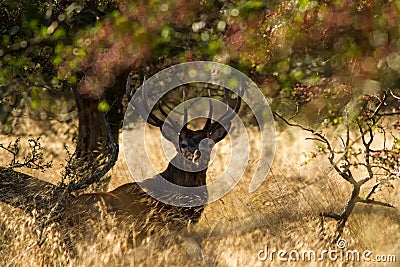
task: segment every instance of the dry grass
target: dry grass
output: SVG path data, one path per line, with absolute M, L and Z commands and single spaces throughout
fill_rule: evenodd
M 277 266 L 284 264 L 277 260 L 262 262 L 257 259 L 257 252 L 267 245 L 269 249 L 301 250 L 306 249 L 320 250 L 335 247 L 329 243 L 335 225 L 331 222 L 327 222 L 322 233 L 318 216 L 319 211 L 341 211 L 350 190 L 329 168 L 327 161 L 322 158 L 306 164 L 304 154 L 312 147 L 312 143 L 305 141 L 303 133 L 292 129 L 279 134 L 277 138 L 277 147 L 276 156 L 272 170 L 263 185 L 254 194 L 248 195 L 248 187 L 257 162 L 259 136 L 256 131 L 249 131 L 251 150 L 251 155 L 244 177 L 234 189 L 222 199 L 207 206 L 199 223 L 182 232 L 165 232 L 152 236 L 144 245 L 134 246 L 130 243 L 131 236 L 128 229 L 120 229 L 107 222 L 107 227 L 99 220 L 97 229 L 93 229 L 93 240 L 84 239 L 70 240 L 75 246 L 74 257 L 68 249 L 62 237 L 62 231 L 56 223 L 43 229 L 37 227 L 35 214 L 30 215 L 4 204 L 0 204 L 0 266 L 7 266 L 138 266 Z M 359 205 L 349 220 L 344 237 L 347 241 L 350 249 L 371 250 L 375 254 L 395 255 L 400 262 L 400 213 L 398 208 L 394 209 Z M 62 164 L 66 154 L 62 148 L 64 143 L 70 142 L 66 136 L 46 134 L 42 138 L 43 145 L 54 162 L 54 167 L 46 172 L 28 171 L 35 176 L 55 183 L 59 181 Z M 217 177 L 225 168 L 230 155 L 229 139 L 218 145 L 218 152 L 209 172 L 210 179 Z M 159 131 L 150 128 L 147 136 L 148 146 L 154 166 L 157 170 L 163 169 L 168 162 L 158 160 L 164 157 L 157 143 L 159 139 Z M 132 180 L 121 153 L 119 161 L 112 171 L 111 189 Z M 360 266 L 359 262 L 325 261 L 321 262 L 297 262 L 297 266 Z M 381 192 L 381 197 L 400 206 L 398 188 L 393 192 Z M 5 165 L 7 155 L 2 151 L 1 165 Z M 2 137 L 2 143 L 6 143 L 16 137 Z

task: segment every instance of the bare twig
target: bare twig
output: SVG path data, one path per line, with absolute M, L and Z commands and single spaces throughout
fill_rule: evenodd
M 340 168 L 334 160 L 335 158 L 335 152 L 331 145 L 329 141 L 322 133 L 317 131 L 310 128 L 307 128 L 301 125 L 292 123 L 287 120 L 284 118 L 279 114 L 275 112 L 274 111 L 274 115 L 280 119 L 286 124 L 292 127 L 296 127 L 308 132 L 312 134 L 318 138 L 314 140 L 316 140 L 326 145 L 327 149 L 328 149 L 329 153 L 328 159 L 331 165 L 339 175 L 341 175 L 344 179 L 352 184 L 356 184 L 356 182 L 353 177 L 350 171 L 347 167 L 343 170 L 340 169 Z
M 368 174 L 368 178 L 369 180 L 373 178 L 374 174 L 370 163 L 370 159 L 371 155 L 370 156 L 371 150 L 370 152 L 370 147 L 374 139 L 373 133 L 372 131 L 372 127 L 368 127 L 367 131 L 369 135 L 369 140 L 367 141 L 365 137 L 365 134 L 362 133 L 365 131 L 363 131 L 361 123 L 358 121 L 357 120 L 357 124 L 359 128 L 359 132 L 361 133 L 361 137 L 363 145 L 365 149 L 365 164 L 364 166 L 366 167 Z
M 398 100 L 400 100 L 400 97 L 394 94 L 392 90 L 390 90 L 390 95 L 391 93 L 392 97 Z
M 375 192 L 378 187 L 379 187 L 380 183 L 381 182 L 379 182 L 375 184 L 368 193 L 365 198 L 365 199 L 369 199 Z
M 400 115 L 400 111 L 398 112 L 391 112 L 379 113 L 376 115 L 382 117 L 387 116 Z
M 378 201 L 371 199 L 359 199 L 357 202 L 370 204 L 382 206 L 387 207 L 394 208 L 394 206 L 392 204 L 380 201 Z
M 48 168 L 52 166 L 52 161 L 46 162 L 44 160 L 44 156 L 42 151 L 43 149 L 40 142 L 40 138 L 35 138 L 37 139 L 32 138 L 27 141 L 30 147 L 30 153 L 29 153 L 23 157 L 23 162 L 18 159 L 20 152 L 20 146 L 19 144 L 20 138 L 18 138 L 12 143 L 11 143 L 6 147 L 0 143 L 0 148 L 10 153 L 13 157 L 8 167 L 12 169 L 20 168 L 24 167 L 32 169 L 38 169 L 43 171 Z
M 361 188 L 363 185 L 374 177 L 373 167 L 374 168 L 382 167 L 371 164 L 371 146 L 374 140 L 373 126 L 378 122 L 375 118 L 383 105 L 386 98 L 385 96 L 381 99 L 378 98 L 380 102 L 374 112 L 372 117 L 368 117 L 371 123 L 367 123 L 367 129 L 363 129 L 362 123 L 358 120 L 356 122 L 358 126 L 360 135 L 359 140 L 361 139 L 364 149 L 364 163 L 350 164 L 349 155 L 350 148 L 356 143 L 350 141 L 350 127 L 347 119 L 346 128 L 346 135 L 345 139 L 339 137 L 339 138 L 343 151 L 339 152 L 335 151 L 326 137 L 322 133 L 306 127 L 296 124 L 290 122 L 277 113 L 273 114 L 290 126 L 299 128 L 314 135 L 314 137 L 306 138 L 308 140 L 313 140 L 324 144 L 329 152 L 328 158 L 331 165 L 339 175 L 352 185 L 351 195 L 348 200 L 341 214 L 326 212 L 320 213 L 323 223 L 323 217 L 328 217 L 336 220 L 337 224 L 336 231 L 337 231 L 336 240 L 343 234 L 344 228 L 349 217 L 354 209 L 356 203 L 364 203 L 388 207 L 394 207 L 391 204 L 371 199 L 371 197 L 378 187 L 380 183 L 375 184 L 371 189 L 365 198 L 360 197 Z M 354 178 L 349 167 L 358 165 L 365 166 L 368 172 L 368 176 L 357 182 Z M 334 161 L 335 155 L 340 153 L 342 154 L 341 158 L 336 162 Z M 337 163 L 341 161 L 345 161 L 343 165 L 339 167 Z
M 338 213 L 325 212 L 321 212 L 320 215 L 322 217 L 327 217 L 332 218 L 336 220 L 340 220 L 341 219 L 341 215 L 337 214 Z

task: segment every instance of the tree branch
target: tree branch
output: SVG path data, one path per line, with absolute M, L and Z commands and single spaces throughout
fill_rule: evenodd
M 387 207 L 394 208 L 396 207 L 392 205 L 392 204 L 380 201 L 378 201 L 371 199 L 363 199 L 359 198 L 357 202 L 376 205 Z
M 354 185 L 356 182 L 353 177 L 348 167 L 345 168 L 345 170 L 341 170 L 337 164 L 338 163 L 334 161 L 335 156 L 335 152 L 331 145 L 329 141 L 322 133 L 298 124 L 291 123 L 279 114 L 275 112 L 273 112 L 274 115 L 280 119 L 286 124 L 292 127 L 296 127 L 308 132 L 316 136 L 318 138 L 314 139 L 316 138 L 313 139 L 319 141 L 322 143 L 326 145 L 329 152 L 329 156 L 328 158 L 331 165 L 340 176 L 347 181 Z

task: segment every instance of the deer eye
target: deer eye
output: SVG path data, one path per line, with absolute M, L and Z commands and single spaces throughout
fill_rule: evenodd
M 182 143 L 181 145 L 181 149 L 182 147 L 183 149 L 187 147 L 187 144 L 186 143 Z

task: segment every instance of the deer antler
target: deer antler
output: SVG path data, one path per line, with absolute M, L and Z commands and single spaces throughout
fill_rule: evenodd
M 229 90 L 225 88 L 224 91 L 224 97 L 227 103 L 227 111 L 217 120 L 213 123 L 211 123 L 211 118 L 212 110 L 211 101 L 210 104 L 210 113 L 204 128 L 213 131 L 217 128 L 223 126 L 227 126 L 229 125 L 231 120 L 232 120 L 239 110 L 241 105 L 241 98 L 243 95 L 245 91 L 245 86 L 244 82 L 241 78 L 240 81 L 240 87 L 236 98 L 231 98 L 229 92 Z
M 141 94 L 142 92 L 143 107 L 145 111 L 148 115 L 147 122 L 152 125 L 161 128 L 165 125 L 167 125 L 171 128 L 176 130 L 180 129 L 180 125 L 175 121 L 171 119 L 168 117 L 168 113 L 163 109 L 160 102 L 158 104 L 159 109 L 162 115 L 165 116 L 168 121 L 169 125 L 163 120 L 157 117 L 153 112 L 148 106 L 147 99 L 148 99 L 146 87 L 143 85 Z
M 241 104 L 241 99 L 245 91 L 245 86 L 244 81 L 240 78 L 240 87 L 237 93 L 237 97 L 235 98 L 230 97 L 229 89 L 224 88 L 224 98 L 228 106 L 226 112 L 219 119 L 212 123 L 212 117 L 213 111 L 212 102 L 210 96 L 209 107 L 209 113 L 205 124 L 203 129 L 212 131 L 222 126 L 228 126 L 235 115 L 239 111 Z M 157 117 L 149 107 L 147 101 L 148 97 L 146 88 L 144 83 L 141 90 L 141 94 L 142 98 L 144 111 L 148 114 L 147 122 L 152 125 L 161 128 L 166 124 L 171 128 L 177 130 L 181 128 L 178 122 L 171 119 L 167 111 L 166 112 L 159 101 L 157 105 L 161 113 L 167 120 L 167 122 Z M 187 107 L 184 103 L 184 110 L 183 127 L 186 127 L 188 120 L 188 116 Z M 185 91 L 183 91 L 183 98 L 185 101 Z
M 207 129 L 211 127 L 212 123 L 212 116 L 213 110 L 212 101 L 210 97 L 209 102 L 209 113 L 205 124 L 203 129 Z

